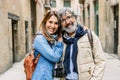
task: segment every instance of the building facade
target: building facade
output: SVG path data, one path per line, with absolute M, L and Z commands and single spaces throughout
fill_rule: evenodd
M 13 1 L 5 0 L 0 0 L 0 18 L 1 16 L 0 21 L 0 39 L 1 37 L 0 44 L 0 52 L 1 50 L 0 57 L 0 73 L 2 73 L 8 69 L 13 65 L 13 63 L 20 61 L 25 55 L 28 50 L 30 49 L 31 41 L 30 42 L 31 38 L 31 22 L 30 5 L 30 1 L 20 0 L 21 1 L 11 0 Z
M 80 22 L 81 21 L 80 18 L 80 7 L 79 0 L 51 0 L 51 9 L 54 10 L 58 11 L 62 8 L 65 7 L 69 7 L 73 9 L 73 11 L 74 9 L 77 15 L 78 13 L 78 21 Z
M 80 10 L 81 14 L 81 20 L 83 21 L 81 21 L 83 25 L 89 26 L 91 30 L 95 31 L 96 33 L 100 38 L 104 51 L 109 53 L 113 53 L 117 54 L 120 59 L 120 36 L 119 38 L 120 34 L 120 24 L 119 26 L 120 20 L 119 21 L 120 17 L 120 1 L 118 0 L 79 0 L 81 6 Z
M 18 0 L 20 1 L 14 0 L 11 1 L 7 0 L 0 0 L 0 34 L 0 39 L 1 37 L 0 44 L 0 52 L 1 50 L 0 57 L 0 74 L 1 74 L 10 68 L 16 62 L 18 62 L 22 60 L 29 51 L 30 53 L 31 47 L 32 49 L 32 44 L 35 34 L 39 31 L 39 27 L 40 23 L 44 16 L 48 9 L 49 11 L 50 9 L 50 4 L 51 0 Z
M 80 15 L 80 7 L 79 0 L 34 0 L 37 2 L 36 9 L 36 17 L 37 15 L 36 20 L 36 25 L 37 23 L 36 28 L 36 32 L 39 32 L 39 28 L 41 21 L 46 13 L 46 12 L 50 10 L 54 10 L 59 11 L 61 8 L 66 7 L 70 7 L 75 10 L 78 15 Z M 77 18 L 79 19 L 81 18 Z M 82 20 L 78 20 L 80 21 Z

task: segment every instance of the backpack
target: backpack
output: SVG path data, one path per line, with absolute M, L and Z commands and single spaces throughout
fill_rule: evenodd
M 33 50 L 29 53 L 28 54 L 25 58 L 24 61 L 23 66 L 24 64 L 24 71 L 26 76 L 26 80 L 31 80 L 33 73 L 36 67 L 38 61 L 40 57 L 40 55 L 39 53 L 35 59 L 34 51 L 35 52 L 34 48 L 31 49 Z M 34 38 L 37 36 L 35 34 L 35 37 Z M 33 40 L 34 40 L 35 39 L 33 39 Z
M 33 55 L 34 52 L 34 51 L 30 53 L 30 54 L 25 57 L 24 62 L 24 71 L 26 75 L 26 80 L 31 80 L 33 73 L 35 69 L 40 56 L 40 54 L 38 54 L 38 55 L 35 59 L 34 53 Z

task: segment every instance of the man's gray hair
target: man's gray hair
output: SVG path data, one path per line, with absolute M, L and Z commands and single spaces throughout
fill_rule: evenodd
M 78 15 L 77 16 L 77 12 L 76 14 L 75 11 L 68 7 L 65 7 L 61 9 L 58 11 L 59 18 L 63 18 L 61 17 L 67 14 L 65 13 L 68 12 L 74 16 L 75 16 L 76 20 Z

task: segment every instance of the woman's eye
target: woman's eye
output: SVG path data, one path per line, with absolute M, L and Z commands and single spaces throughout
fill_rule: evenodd
M 58 25 L 58 22 L 56 22 L 54 23 Z
M 49 21 L 49 23 L 52 23 L 52 21 Z

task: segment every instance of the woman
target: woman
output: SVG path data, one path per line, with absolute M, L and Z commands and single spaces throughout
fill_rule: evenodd
M 32 80 L 53 80 L 52 73 L 55 61 L 56 62 L 58 62 L 61 57 L 63 49 L 63 47 L 62 38 L 60 34 L 61 32 L 61 27 L 59 25 L 59 19 L 57 14 L 56 11 L 52 11 L 48 12 L 42 21 L 40 27 L 40 34 L 36 36 L 35 40 L 34 41 L 35 57 L 38 53 L 39 54 L 41 55 L 38 62 L 35 70 L 32 77 Z

